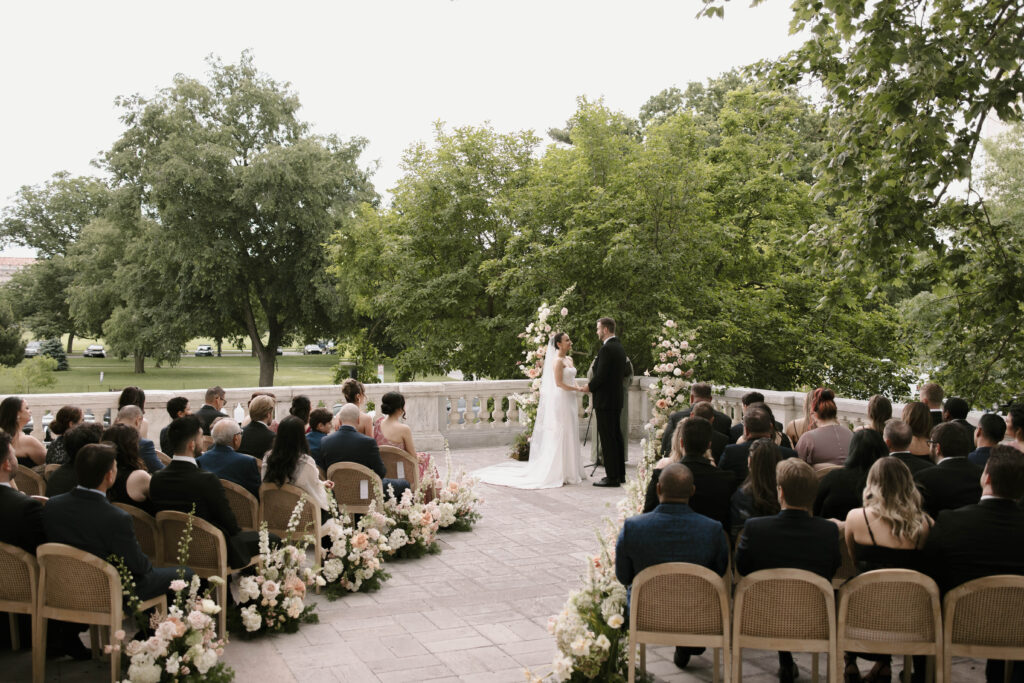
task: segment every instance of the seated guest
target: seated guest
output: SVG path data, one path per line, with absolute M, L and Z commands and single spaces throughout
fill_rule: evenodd
M 815 516 L 839 520 L 844 520 L 850 510 L 861 506 L 868 473 L 873 464 L 880 458 L 888 455 L 888 450 L 881 434 L 873 429 L 866 429 L 855 432 L 850 444 L 850 451 L 844 467 L 830 472 L 821 480 L 813 507 Z
M 0 461 L 0 542 L 14 545 L 34 555 L 38 545 L 46 541 L 42 514 L 44 504 L 16 490 L 11 484 L 18 467 L 12 440 L 6 432 L 0 432 L 0 453 L 4 455 Z
M 815 391 L 811 406 L 812 412 L 813 428 L 802 436 L 796 447 L 797 455 L 810 465 L 840 465 L 844 463 L 848 454 L 852 433 L 847 427 L 840 425 L 837 419 L 837 409 L 834 393 L 827 388 L 820 388 Z
M 809 571 L 831 581 L 841 563 L 838 526 L 834 522 L 810 516 L 811 508 L 818 485 L 816 474 L 810 466 L 798 459 L 788 459 L 778 462 L 776 475 L 778 490 L 778 503 L 782 510 L 775 515 L 752 518 L 746 522 L 739 540 L 736 555 L 736 570 L 742 575 L 765 569 L 791 568 Z M 798 671 L 791 653 L 779 651 L 779 681 L 790 683 L 797 678 Z
M 169 399 L 166 405 L 166 409 L 169 416 L 172 421 L 177 418 L 192 414 L 190 408 L 189 400 L 186 397 L 179 396 Z M 160 451 L 166 455 L 171 448 L 167 438 L 168 426 L 164 426 L 160 431 L 159 438 Z
M 119 409 L 115 422 L 133 427 L 140 434 L 139 445 L 139 454 L 149 472 L 154 473 L 162 469 L 163 465 L 156 453 L 156 449 L 152 441 L 141 436 L 141 430 L 145 427 L 143 410 L 132 403 Z
M 803 417 L 792 420 L 786 426 L 784 432 L 792 445 L 797 444 L 804 433 L 808 431 L 813 427 L 812 422 L 811 405 L 816 389 L 806 392 L 803 404 Z
M 364 385 L 356 379 L 350 377 L 344 380 L 341 385 L 342 393 L 346 403 L 356 404 L 360 411 L 359 423 L 357 427 L 357 431 L 366 436 L 373 437 L 374 433 L 373 429 L 372 418 L 365 411 L 366 398 Z
M 977 427 L 973 434 L 975 449 L 968 455 L 968 459 L 971 463 L 984 468 L 992 448 L 1000 444 L 1006 433 L 1006 422 L 998 415 L 994 413 L 985 413 L 980 419 Z
M 135 506 L 154 516 L 156 511 L 149 498 L 149 488 L 151 477 L 140 457 L 138 447 L 139 441 L 138 434 L 133 427 L 123 424 L 114 424 L 103 433 L 102 441 L 115 447 L 117 464 L 115 481 L 107 491 L 107 497 L 113 503 L 121 503 Z
M 651 512 L 626 518 L 617 540 L 615 552 L 615 577 L 628 588 L 626 613 L 628 618 L 632 582 L 639 573 L 650 566 L 671 562 L 688 562 L 706 567 L 721 575 L 728 567 L 729 548 L 722 524 L 696 512 L 688 504 L 695 491 L 694 477 L 687 467 L 679 463 L 672 463 L 661 470 L 656 489 L 659 503 Z M 704 648 L 689 648 L 677 647 L 673 658 L 677 666 L 685 668 L 692 654 L 700 654 Z M 712 429 L 704 418 L 689 418 L 683 425 L 696 421 L 702 422 L 701 431 Z
M 118 411 L 129 405 L 133 405 L 139 408 L 143 417 L 140 425 L 134 425 L 139 432 L 141 438 L 148 439 L 148 421 L 145 417 L 145 393 L 141 388 L 134 386 L 129 386 L 122 390 L 118 400 Z
M 1024 451 L 1024 404 L 1017 404 L 1010 407 L 1007 413 L 1006 424 L 1006 435 L 1014 440 L 1010 445 L 1020 451 Z
M 978 502 L 981 495 L 980 480 L 982 469 L 967 459 L 971 444 L 966 431 L 959 425 L 944 421 L 933 429 L 931 437 L 932 456 L 936 466 L 920 472 L 913 476 L 923 495 L 925 510 L 935 518 L 941 510 L 953 509 Z
M 889 399 L 882 395 L 875 395 L 870 398 L 868 403 L 867 412 L 869 423 L 865 428 L 875 430 L 879 435 L 883 434 L 885 423 L 892 418 L 892 405 Z
M 329 470 L 330 466 L 338 462 L 353 462 L 366 467 L 381 477 L 385 496 L 389 496 L 389 491 L 393 488 L 395 497 L 400 498 L 404 491 L 409 488 L 408 480 L 385 478 L 386 469 L 380 455 L 378 444 L 375 440 L 358 433 L 357 428 L 360 413 L 356 404 L 348 403 L 342 407 L 337 416 L 342 426 L 336 431 L 321 440 L 321 458 L 325 471 Z
M 929 430 L 942 422 L 942 411 L 944 395 L 944 391 L 939 384 L 933 382 L 929 382 L 919 386 L 919 394 L 920 402 L 924 403 L 929 410 L 930 416 L 932 420 L 932 424 Z
M 772 440 L 772 416 L 763 404 L 749 408 L 744 416 L 743 421 L 743 433 L 740 442 L 726 447 L 717 463 L 721 470 L 734 472 L 737 481 L 745 481 L 747 474 L 747 466 L 750 444 L 754 440 L 763 439 Z M 797 453 L 789 448 L 779 447 L 778 451 L 781 459 L 796 457 Z
M 667 455 L 671 450 L 671 441 L 677 425 L 684 419 L 690 417 L 693 407 L 702 401 L 711 404 L 713 397 L 711 384 L 701 382 L 691 385 L 689 401 L 690 401 L 690 408 L 670 414 L 662 439 L 662 453 Z M 731 419 L 728 415 L 715 410 L 715 429 L 728 437 L 730 435 Z
M 1009 446 L 996 445 L 992 449 L 982 476 L 982 497 L 978 503 L 941 512 L 924 548 L 930 573 L 944 593 L 968 581 L 991 575 L 1024 575 L 1024 519 L 1024 511 L 1017 505 L 1024 495 L 1024 456 Z M 986 669 L 987 681 L 1003 681 L 1003 662 L 990 660 Z M 1024 680 L 1024 662 L 1014 662 L 1014 680 Z
M 413 442 L 412 429 L 404 421 L 406 414 L 404 396 L 398 392 L 387 392 L 382 396 L 380 408 L 383 417 L 379 418 L 373 423 L 374 433 L 374 438 L 378 444 L 400 448 L 417 456 L 420 481 L 425 481 L 429 478 L 430 462 L 430 454 L 423 452 L 417 452 Z
M 968 402 L 964 399 L 959 397 L 951 397 L 945 400 L 942 411 L 942 418 L 943 422 L 951 422 L 959 425 L 965 429 L 968 434 L 972 437 L 975 430 L 974 426 L 966 420 L 970 410 Z
M 28 402 L 18 396 L 9 396 L 0 403 L 0 429 L 11 437 L 19 464 L 29 467 L 45 464 L 46 450 L 42 443 L 32 435 L 25 434 L 23 430 L 32 417 Z
M 102 444 L 91 444 L 82 448 L 75 459 L 79 485 L 70 492 L 50 498 L 44 507 L 43 518 L 47 539 L 51 542 L 63 543 L 86 551 L 104 560 L 111 555 L 119 555 L 134 578 L 138 597 L 144 600 L 153 598 L 168 592 L 170 583 L 182 571 L 190 578 L 191 570 L 179 567 L 154 568 L 137 541 L 132 516 L 108 502 L 106 492 L 114 483 L 116 476 L 116 452 L 113 446 Z
M 933 521 L 922 509 L 921 497 L 905 464 L 892 457 L 884 457 L 876 461 L 869 471 L 863 495 L 864 507 L 851 510 L 846 517 L 845 540 L 850 554 L 861 572 L 879 569 L 908 569 L 921 571 L 924 567 L 922 550 Z M 891 676 L 890 655 L 862 655 L 846 653 L 846 672 L 848 676 L 860 676 L 856 660 L 858 656 L 876 662 L 870 674 L 871 680 L 886 680 Z
M 712 427 L 706 419 L 691 416 L 681 423 L 676 438 L 680 440 L 683 456 L 680 462 L 690 470 L 695 484 L 695 492 L 688 502 L 694 511 L 718 521 L 725 529 L 729 529 L 730 500 L 737 485 L 734 473 L 721 470 L 705 458 L 704 454 L 710 446 Z M 644 512 L 648 512 L 654 509 L 657 498 L 656 489 L 658 478 L 668 463 L 662 463 L 660 468 L 656 466 L 652 473 L 652 479 L 647 491 Z
M 212 424 L 217 419 L 229 416 L 221 410 L 226 404 L 226 394 L 223 388 L 216 386 L 206 390 L 204 398 L 204 405 L 195 413 L 199 419 L 205 436 L 210 436 Z
M 186 416 L 172 421 L 168 434 L 174 455 L 170 464 L 152 477 L 150 484 L 150 498 L 158 510 L 174 510 L 187 513 L 195 506 L 195 514 L 219 528 L 224 534 L 227 545 L 228 563 L 230 567 L 241 567 L 247 565 L 252 557 L 258 553 L 259 541 L 258 532 L 242 532 L 230 507 L 219 479 L 216 475 L 199 469 L 195 459 L 199 452 L 201 428 L 198 418 L 194 416 Z
M 308 424 L 310 415 L 312 408 L 310 400 L 307 396 L 301 395 L 293 397 L 289 411 L 290 415 L 297 417 L 302 420 L 304 425 Z
M 765 399 L 763 393 L 756 391 L 751 391 L 744 394 L 741 398 L 741 402 L 744 416 L 751 405 L 755 403 L 764 403 Z M 741 416 L 741 420 L 731 426 L 729 438 L 731 443 L 737 443 L 742 436 L 744 427 Z M 780 426 L 779 431 L 783 431 Z
M 730 509 L 730 537 L 736 539 L 748 518 L 775 515 L 780 511 L 777 493 L 776 466 L 782 458 L 778 447 L 770 440 L 762 438 L 749 443 L 747 474 L 743 483 L 732 495 Z
M 770 431 L 770 438 L 774 443 L 782 448 L 788 449 L 792 450 L 792 443 L 782 429 L 781 423 L 775 420 L 773 412 L 768 404 L 763 402 L 759 403 L 754 403 L 749 406 L 747 410 L 756 408 L 763 411 L 767 414 L 771 426 Z M 744 442 L 744 437 L 742 433 L 742 421 L 733 428 L 740 427 L 739 438 L 734 442 L 738 444 Z
M 55 436 L 46 447 L 46 455 L 45 464 L 64 464 L 67 460 L 67 455 L 64 443 L 63 436 L 67 431 L 81 423 L 85 419 L 82 410 L 76 406 L 63 406 L 55 415 L 49 426 L 49 431 Z
M 242 436 L 238 451 L 261 459 L 270 451 L 273 446 L 275 435 L 270 426 L 274 416 L 275 402 L 274 398 L 266 395 L 258 395 L 249 403 L 249 414 L 250 422 L 242 428 Z
M 913 455 L 923 457 L 930 457 L 930 447 L 928 442 L 933 424 L 933 418 L 926 404 L 919 402 L 910 402 L 905 405 L 900 419 L 911 427 L 913 439 L 907 450 Z
M 310 453 L 316 463 L 321 467 L 323 466 L 322 462 L 320 449 L 322 440 L 326 435 L 331 433 L 332 424 L 334 417 L 329 410 L 323 408 L 319 408 L 312 411 L 309 416 L 309 427 L 310 431 L 306 434 Z
M 241 429 L 234 420 L 220 417 L 212 427 L 213 446 L 195 460 L 202 470 L 215 474 L 220 479 L 230 481 L 243 487 L 258 499 L 261 481 L 260 464 L 256 458 L 236 451 L 241 441 Z
M 883 432 L 883 437 L 889 451 L 889 455 L 903 462 L 914 476 L 922 470 L 935 466 L 929 457 L 913 455 L 909 450 L 914 438 L 911 426 L 902 420 L 892 419 L 887 422 Z
M 711 446 L 708 453 L 712 462 L 717 462 L 721 457 L 724 450 L 729 444 L 729 437 L 727 437 L 719 431 L 713 428 Z M 702 417 L 710 422 L 714 428 L 714 410 L 709 403 L 703 402 L 695 405 L 691 413 L 692 416 Z
M 46 479 L 46 495 L 51 498 L 57 495 L 68 492 L 75 488 L 78 484 L 75 466 L 75 457 L 82 447 L 100 442 L 104 430 L 101 424 L 95 423 L 83 423 L 67 431 L 64 435 L 65 450 L 67 455 L 67 461 L 51 473 Z
M 333 488 L 333 482 L 320 481 L 318 468 L 315 462 L 308 454 L 308 446 L 305 435 L 305 424 L 300 417 L 290 415 L 280 422 L 273 448 L 262 463 L 262 473 L 263 481 L 279 485 L 292 484 L 308 494 L 311 500 L 320 507 L 324 521 L 329 518 L 329 503 L 325 488 Z

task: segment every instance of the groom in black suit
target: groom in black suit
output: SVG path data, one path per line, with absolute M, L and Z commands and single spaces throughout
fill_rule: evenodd
M 602 342 L 594 367 L 593 376 L 583 390 L 592 393 L 592 403 L 595 414 L 605 462 L 606 477 L 593 485 L 605 487 L 616 487 L 625 482 L 625 445 L 620 423 L 623 400 L 622 380 L 626 372 L 627 358 L 621 343 L 615 335 L 615 320 L 604 317 L 597 321 L 597 336 Z

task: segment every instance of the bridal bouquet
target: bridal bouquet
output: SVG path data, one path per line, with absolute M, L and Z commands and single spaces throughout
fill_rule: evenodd
M 313 612 L 315 605 L 305 605 L 306 587 L 326 585 L 317 568 L 303 566 L 307 548 L 319 540 L 305 535 L 297 544 L 283 540 L 271 547 L 266 522 L 260 525 L 259 540 L 260 556 L 256 576 L 244 576 L 232 582 L 231 591 L 239 610 L 232 613 L 233 626 L 241 624 L 246 635 L 268 632 L 295 632 L 301 623 L 315 623 L 319 620 Z M 289 519 L 287 529 L 289 538 L 293 538 L 306 500 L 304 495 L 298 502 Z
M 378 590 L 384 581 L 391 577 L 383 568 L 383 557 L 390 552 L 387 532 L 382 533 L 373 517 L 375 513 L 375 501 L 371 501 L 371 511 L 361 518 L 359 523 L 353 526 L 347 513 L 343 511 L 339 512 L 335 499 L 329 492 L 329 500 L 334 524 L 330 524 L 329 531 L 331 544 L 321 573 L 327 585 L 326 592 L 328 599 L 334 600 L 351 592 L 368 592 Z
M 462 471 L 454 478 L 451 477 L 452 467 L 450 450 L 446 440 L 445 445 L 446 479 L 442 481 L 437 469 L 433 467 L 433 474 L 435 495 L 434 502 L 437 506 L 439 528 L 460 531 L 469 531 L 474 523 L 479 520 L 480 514 L 477 509 L 484 500 L 477 490 L 478 480 Z
M 387 539 L 392 552 L 387 557 L 408 558 L 417 558 L 427 554 L 435 554 L 441 551 L 435 539 L 439 526 L 439 512 L 436 500 L 424 504 L 422 488 L 414 494 L 410 489 L 406 489 L 400 499 L 396 500 L 393 495 L 384 501 L 385 515 L 394 520 L 396 526 Z
M 662 315 L 662 329 L 657 341 L 652 343 L 653 351 L 656 362 L 648 375 L 657 379 L 648 389 L 648 395 L 652 403 L 652 417 L 649 424 L 656 429 L 655 437 L 660 438 L 671 413 L 683 409 L 688 403 L 688 391 L 694 371 L 693 366 L 697 356 L 691 347 L 694 335 L 679 328 L 676 322 Z
M 217 637 L 217 615 L 222 608 L 209 597 L 215 585 L 224 581 L 216 576 L 209 578 L 210 587 L 200 593 L 200 577 L 194 575 L 190 583 L 181 578 L 175 579 L 169 586 L 176 595 L 166 614 L 154 613 L 149 624 L 155 635 L 145 640 L 133 640 L 123 645 L 126 635 L 120 628 L 111 635 L 111 643 L 103 649 L 112 656 L 122 656 L 122 668 L 128 673 L 125 682 L 144 683 L 209 681 L 222 683 L 234 680 L 234 671 L 218 659 L 223 655 L 226 640 Z M 131 575 L 121 561 L 117 563 L 128 603 L 133 608 L 139 604 L 128 579 Z M 178 548 L 178 564 L 184 566 L 187 562 L 192 526 L 190 517 Z

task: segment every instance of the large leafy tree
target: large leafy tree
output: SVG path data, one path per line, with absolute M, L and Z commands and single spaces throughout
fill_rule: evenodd
M 260 362 L 260 385 L 273 384 L 276 347 L 292 334 L 332 334 L 344 325 L 343 312 L 327 272 L 329 263 L 325 246 L 329 236 L 343 225 L 360 201 L 376 201 L 368 173 L 356 163 L 367 141 L 315 135 L 298 116 L 299 98 L 288 87 L 259 72 L 250 54 L 244 53 L 238 64 L 225 64 L 212 57 L 206 82 L 178 75 L 172 86 L 149 98 L 137 95 L 120 100 L 126 130 L 105 157 L 117 185 L 134 190 L 143 215 L 154 222 L 165 251 L 156 255 L 178 289 L 164 292 L 164 303 L 183 318 L 199 311 L 219 334 L 246 333 Z

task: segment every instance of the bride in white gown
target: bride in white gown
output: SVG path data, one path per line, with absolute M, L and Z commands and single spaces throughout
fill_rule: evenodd
M 505 462 L 473 472 L 474 476 L 486 483 L 525 489 L 536 489 L 560 487 L 564 484 L 577 484 L 586 478 L 582 461 L 579 434 L 577 388 L 575 384 L 576 370 L 569 354 L 573 343 L 565 332 L 554 334 L 546 350 L 536 419 L 530 445 L 529 462 Z

